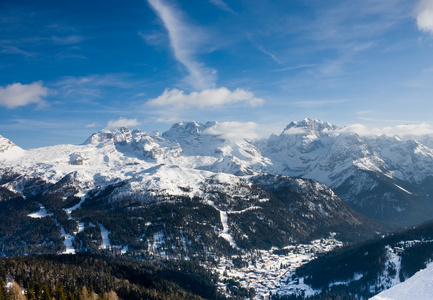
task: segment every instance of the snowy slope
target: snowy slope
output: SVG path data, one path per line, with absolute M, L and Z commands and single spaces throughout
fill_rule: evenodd
M 427 267 L 427 268 L 416 273 L 416 274 L 405 281 L 369 299 L 376 300 L 410 300 L 414 299 L 421 300 L 427 300 L 432 299 L 433 291 L 433 265 L 431 262 Z

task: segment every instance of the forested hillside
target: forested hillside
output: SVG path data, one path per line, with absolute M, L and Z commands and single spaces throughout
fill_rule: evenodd
M 388 288 L 406 280 L 433 260 L 433 221 L 424 224 L 399 233 L 357 244 L 353 244 L 327 253 L 297 269 L 292 282 L 303 282 L 318 294 L 310 299 L 336 299 L 369 298 Z M 289 296 L 275 296 L 274 299 L 297 299 L 300 294 Z M 339 298 L 334 298 L 337 294 Z
M 0 299 L 25 299 L 16 297 L 17 292 L 23 287 L 27 299 L 55 299 L 59 300 L 86 299 L 139 299 L 225 299 L 216 290 L 216 277 L 207 270 L 194 262 L 178 261 L 164 261 L 149 263 L 136 260 L 131 260 L 79 254 L 75 255 L 46 255 L 35 258 L 25 257 L 0 259 L 0 278 L 2 288 L 8 281 L 7 288 L 1 289 Z

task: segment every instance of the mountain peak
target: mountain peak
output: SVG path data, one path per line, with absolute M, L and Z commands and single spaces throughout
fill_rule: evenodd
M 214 121 L 212 122 L 208 122 L 204 124 L 198 122 L 192 121 L 187 122 L 183 121 L 173 124 L 171 128 L 162 134 L 162 138 L 170 140 L 186 138 L 192 136 L 196 136 L 201 133 L 203 133 L 207 129 L 219 123 Z
M 317 120 L 306 118 L 303 120 L 298 122 L 294 121 L 287 125 L 282 134 L 304 134 L 319 133 L 319 135 L 338 129 L 338 127 L 329 123 L 330 122 L 325 122 L 321 120 Z
M 3 157 L 10 158 L 19 157 L 24 151 L 23 149 L 15 145 L 13 142 L 6 138 L 0 135 L 0 155 Z

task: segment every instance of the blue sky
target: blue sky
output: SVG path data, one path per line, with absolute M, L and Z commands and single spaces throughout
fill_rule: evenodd
M 400 124 L 409 124 L 414 128 L 432 128 L 433 100 L 433 0 L 410 1 L 404 0 L 327 1 L 311 0 L 211 0 L 51 1 L 15 1 L 3 0 L 0 4 L 0 133 L 25 149 L 62 143 L 80 144 L 91 134 L 102 129 L 126 126 L 150 132 L 155 129 L 165 132 L 174 122 L 192 120 L 203 122 L 214 120 L 242 128 L 255 136 L 267 136 L 272 133 L 280 133 L 289 122 L 301 120 L 306 117 L 328 121 L 337 125 L 363 124 L 368 128 L 396 128 Z

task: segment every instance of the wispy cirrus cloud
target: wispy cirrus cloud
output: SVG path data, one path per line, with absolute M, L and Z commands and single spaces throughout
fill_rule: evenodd
M 166 89 L 159 97 L 152 99 L 147 102 L 147 105 L 153 106 L 176 107 L 196 107 L 200 108 L 213 107 L 217 107 L 229 104 L 238 103 L 243 103 L 246 105 L 255 107 L 263 104 L 264 100 L 256 97 L 253 93 L 239 88 L 233 91 L 231 91 L 224 87 L 216 89 L 207 89 L 200 92 L 192 92 L 188 94 L 181 90 L 175 89 Z
M 88 124 L 84 127 L 89 128 L 93 128 L 97 126 L 97 123 L 95 122 Z
M 278 64 L 280 64 L 281 66 L 282 63 L 280 59 L 278 59 L 276 55 L 268 51 L 262 47 L 259 47 L 259 50 L 263 53 L 267 55 Z
M 431 0 L 420 0 L 415 10 L 417 15 L 416 19 L 419 30 L 427 32 L 433 34 L 433 1 Z
M 355 133 L 364 136 L 374 135 L 379 136 L 383 135 L 392 136 L 414 136 L 433 135 L 433 128 L 431 124 L 423 123 L 418 124 L 411 124 L 399 125 L 381 128 L 371 128 L 371 129 L 364 125 L 360 124 L 353 124 L 343 128 L 338 132 L 345 133 Z
M 331 100 L 311 100 L 297 101 L 293 103 L 297 106 L 308 108 L 310 108 L 321 107 L 330 105 L 339 104 L 347 102 L 347 100 L 343 99 L 335 99 Z
M 69 35 L 67 36 L 52 36 L 51 39 L 54 43 L 62 45 L 70 45 L 79 43 L 83 41 L 85 39 L 81 36 L 75 35 Z
M 50 90 L 46 87 L 45 87 L 41 81 L 37 81 L 30 84 L 13 83 L 4 87 L 0 87 L 0 105 L 9 108 L 16 108 L 21 106 L 25 106 L 31 104 L 36 104 L 43 105 L 44 103 L 43 98 L 49 94 Z
M 14 42 L 16 41 L 6 40 L 2 40 L 4 41 L 0 41 L 0 53 L 7 54 L 19 54 L 27 57 L 31 57 L 36 55 L 36 53 L 34 52 L 29 51 L 25 50 L 20 46 L 22 45 L 16 45 L 19 44 Z
M 147 1 L 162 21 L 168 33 L 171 47 L 175 57 L 185 68 L 189 74 L 184 80 L 187 84 L 197 90 L 201 90 L 214 87 L 216 79 L 216 70 L 208 67 L 201 63 L 196 59 L 196 55 L 206 38 L 201 29 L 189 24 L 185 21 L 181 11 L 174 8 L 162 0 L 149 0 Z
M 118 89 L 125 89 L 130 88 L 134 83 L 127 79 L 128 74 L 92 74 L 94 75 L 82 76 L 70 76 L 64 77 L 57 81 L 53 85 L 64 98 L 73 98 L 74 100 L 91 99 L 95 99 L 103 97 L 104 93 L 109 89 L 117 88 Z
M 236 14 L 236 12 L 228 6 L 228 4 L 222 0 L 209 0 L 209 2 L 221 9 L 228 12 L 235 14 Z
M 318 64 L 302 64 L 300 65 L 292 66 L 279 69 L 273 70 L 275 72 L 289 71 L 299 69 L 309 68 L 318 66 Z

